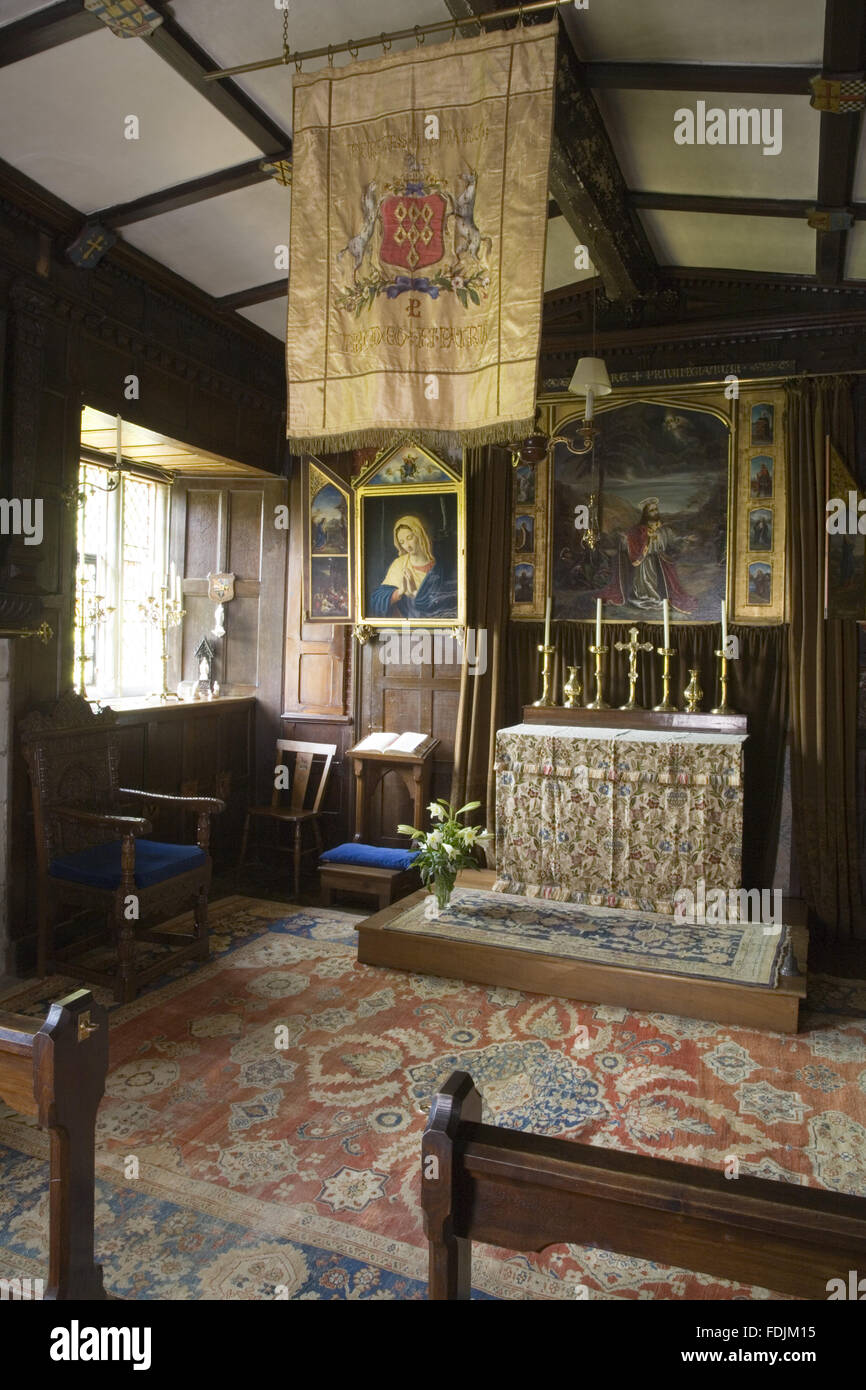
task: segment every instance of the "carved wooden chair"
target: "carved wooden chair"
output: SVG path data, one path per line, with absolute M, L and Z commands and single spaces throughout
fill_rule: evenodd
M 247 851 L 251 817 L 262 817 L 293 826 L 292 845 L 287 847 L 276 844 L 278 850 L 292 853 L 294 862 L 294 893 L 298 896 L 302 855 L 322 851 L 323 845 L 320 823 L 321 807 L 326 792 L 332 760 L 336 752 L 336 745 L 279 739 L 276 746 L 276 761 L 274 787 L 270 805 L 249 808 L 246 816 L 238 868 L 243 865 Z M 316 845 L 302 849 L 302 828 L 305 823 L 311 823 Z M 287 778 L 277 780 L 280 767 L 286 767 Z M 286 787 L 280 786 L 283 780 L 289 782 Z M 288 804 L 283 800 L 287 792 Z M 306 804 L 312 797 L 312 805 Z
M 81 695 L 66 693 L 51 715 L 31 714 L 21 722 L 22 747 L 31 778 L 37 853 L 38 970 L 41 977 L 55 969 L 75 978 L 112 987 L 119 1002 L 131 1002 L 142 985 L 188 958 L 206 959 L 208 954 L 207 906 L 212 867 L 209 851 L 210 815 L 224 810 L 224 802 L 212 797 L 181 797 L 119 786 L 119 743 L 115 712 L 107 708 L 96 715 Z M 110 971 L 81 959 L 105 938 L 105 928 L 62 949 L 54 949 L 54 924 L 61 904 L 104 913 L 117 956 L 116 970 Z M 153 827 L 146 817 L 126 814 L 127 803 L 140 803 L 145 813 L 167 804 L 197 811 L 197 845 L 182 845 L 146 839 Z M 193 934 L 160 931 L 150 925 L 194 908 Z M 137 943 L 148 942 L 175 948 L 142 965 Z

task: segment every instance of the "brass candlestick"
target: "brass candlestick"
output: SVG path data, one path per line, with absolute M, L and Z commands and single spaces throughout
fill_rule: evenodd
M 595 656 L 595 676 L 596 698 L 585 707 L 589 709 L 604 710 L 611 707 L 603 698 L 602 679 L 602 657 L 609 651 L 609 647 L 605 645 L 591 645 L 588 650 Z
M 551 697 L 551 673 L 552 657 L 555 651 L 555 646 L 539 644 L 537 650 L 543 654 L 542 665 L 542 692 L 540 698 L 533 703 L 533 707 L 556 707 L 555 701 Z
M 638 643 L 638 628 L 632 625 L 629 629 L 630 640 L 628 643 L 618 642 L 614 644 L 617 650 L 629 652 L 628 680 L 629 684 L 629 693 L 627 702 L 618 708 L 624 710 L 643 709 L 635 700 L 635 690 L 638 677 L 637 662 L 637 654 L 639 650 L 652 651 L 654 645 L 650 642 Z
M 75 634 L 77 651 L 76 662 L 79 668 L 78 691 L 82 696 L 86 696 L 85 670 L 87 662 L 86 645 L 86 636 L 88 628 L 96 628 L 107 620 L 108 616 L 115 611 L 113 607 L 105 605 L 104 596 L 87 592 L 87 573 L 81 570 L 78 576 L 75 609 Z M 95 675 L 95 650 L 94 652 L 94 677 Z
M 563 706 L 569 709 L 578 707 L 582 689 L 579 673 L 580 668 L 576 666 L 567 666 L 567 680 L 563 688 Z
M 657 647 L 657 653 L 663 656 L 663 694 L 662 701 L 653 707 L 655 712 L 676 712 L 677 708 L 670 700 L 670 687 L 671 681 L 670 660 L 676 653 L 676 649 L 669 647 Z
M 700 702 L 703 697 L 703 691 L 700 684 L 698 668 L 689 668 L 690 680 L 683 693 L 686 701 L 686 712 L 693 713 L 700 711 Z
M 727 704 L 727 685 L 728 681 L 727 666 L 727 659 L 724 648 L 716 649 L 714 654 L 720 661 L 719 679 L 721 696 L 719 704 L 709 712 L 713 714 L 732 714 L 736 712 Z
M 180 696 L 175 692 L 169 690 L 167 682 L 168 647 L 168 629 L 179 625 L 186 614 L 179 598 L 168 599 L 169 585 L 165 581 L 160 587 L 159 598 L 152 595 L 143 603 L 139 604 L 139 609 L 147 621 L 158 629 L 161 644 L 160 659 L 162 667 L 162 684 L 160 692 L 155 692 L 162 703 L 172 699 L 179 700 Z

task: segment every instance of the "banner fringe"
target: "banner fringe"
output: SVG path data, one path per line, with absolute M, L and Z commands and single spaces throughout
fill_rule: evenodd
M 535 414 L 522 420 L 493 424 L 467 431 L 432 431 L 411 427 L 397 427 L 387 430 L 379 428 L 300 438 L 288 437 L 289 452 L 294 455 L 334 453 L 372 447 L 388 448 L 408 433 L 420 444 L 434 451 L 493 445 L 517 447 L 517 443 L 536 431 Z

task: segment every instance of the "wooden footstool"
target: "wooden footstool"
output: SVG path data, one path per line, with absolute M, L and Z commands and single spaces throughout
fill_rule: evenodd
M 334 893 L 338 891 L 376 897 L 379 908 L 386 907 L 413 892 L 420 886 L 419 872 L 413 865 L 418 852 L 386 848 L 351 842 L 328 851 L 320 857 L 319 864 L 322 906 L 331 906 Z

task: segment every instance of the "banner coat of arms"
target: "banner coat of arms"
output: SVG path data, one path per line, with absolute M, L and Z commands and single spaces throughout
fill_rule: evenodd
M 533 429 L 543 286 L 557 28 L 556 21 L 427 47 L 294 77 L 293 188 L 287 336 L 288 436 L 295 452 L 331 451 L 387 443 L 396 431 L 410 431 L 434 448 L 511 441 Z

